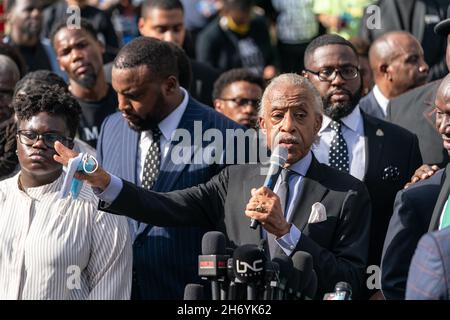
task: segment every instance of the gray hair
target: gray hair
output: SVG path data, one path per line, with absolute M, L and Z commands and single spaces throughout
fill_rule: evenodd
M 314 107 L 314 111 L 318 114 L 323 114 L 323 104 L 322 99 L 319 93 L 312 83 L 306 78 L 297 74 L 293 73 L 285 73 L 287 74 L 282 74 L 274 78 L 266 88 L 261 99 L 258 112 L 258 117 L 263 117 L 264 113 L 264 104 L 268 97 L 270 93 L 281 85 L 291 85 L 303 87 L 309 91 L 313 95 Z

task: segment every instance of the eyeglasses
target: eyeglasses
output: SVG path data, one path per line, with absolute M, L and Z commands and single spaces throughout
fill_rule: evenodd
M 318 76 L 319 80 L 322 81 L 332 82 L 337 76 L 338 72 L 342 78 L 346 80 L 351 80 L 357 78 L 360 69 L 354 66 L 344 66 L 346 67 L 338 68 L 325 68 L 321 69 L 317 72 L 311 70 L 305 69 L 305 72 L 308 72 Z
M 256 108 L 258 107 L 259 99 L 255 99 L 239 98 L 227 98 L 229 99 L 223 98 L 219 98 L 220 100 L 227 101 L 231 101 L 237 105 L 238 107 L 242 107 L 250 105 L 251 106 Z
M 25 145 L 30 146 L 36 143 L 37 141 L 42 139 L 45 145 L 50 148 L 54 148 L 55 141 L 66 142 L 72 142 L 73 140 L 72 138 L 66 137 L 56 133 L 48 132 L 50 133 L 39 134 L 34 131 L 24 130 L 19 130 L 18 132 L 19 142 Z

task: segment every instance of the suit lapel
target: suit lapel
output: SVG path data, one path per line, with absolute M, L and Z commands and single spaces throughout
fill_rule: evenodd
M 362 114 L 364 125 L 364 131 L 366 147 L 366 160 L 364 180 L 365 181 L 367 180 L 370 173 L 377 172 L 377 168 L 380 163 L 380 159 L 384 143 L 384 132 L 377 124 L 374 118 L 369 118 L 363 111 Z
M 244 198 L 245 207 L 251 196 L 251 189 L 260 187 L 264 185 L 265 175 L 261 173 L 263 172 L 260 170 L 266 166 L 259 165 L 261 166 L 255 166 L 255 171 L 252 176 L 252 178 L 248 179 L 243 182 Z M 241 233 L 245 236 L 243 243 L 259 243 L 263 236 L 261 224 L 258 224 L 258 228 L 254 230 L 249 228 L 250 220 L 243 214 L 243 220 L 242 224 L 244 228 L 245 232 Z
M 319 163 L 317 161 L 313 155 L 313 157 L 311 164 L 306 175 L 302 180 L 302 184 L 300 192 L 293 204 L 294 207 L 289 222 L 294 223 L 302 232 L 307 224 L 311 210 L 313 204 L 321 201 L 328 190 L 320 182 L 323 178 L 321 174 Z
M 445 204 L 448 198 L 450 190 L 450 164 L 448 164 L 443 175 L 441 185 L 442 185 L 440 193 L 433 211 L 432 217 L 430 222 L 429 231 L 436 231 L 439 227 L 439 223 L 442 212 Z
M 179 143 L 179 141 L 175 142 L 171 141 L 167 155 L 162 163 L 160 173 L 153 189 L 160 191 L 165 191 L 172 190 L 181 174 L 187 165 L 187 163 L 176 164 L 172 162 L 171 155 L 172 151 L 175 145 Z M 201 119 L 201 110 L 189 97 L 189 102 L 177 128 L 178 129 L 186 129 L 190 134 L 191 139 L 195 139 L 194 130 L 194 121 Z M 194 148 L 194 142 L 191 140 L 191 152 L 190 159 L 193 160 Z M 205 127 L 205 122 L 201 124 Z
M 123 152 L 120 152 L 121 156 L 121 162 L 122 174 L 123 172 L 122 178 L 128 181 L 133 183 L 137 183 L 137 161 L 139 161 L 137 154 L 139 142 L 140 134 L 129 127 L 125 119 L 121 118 L 122 124 L 124 126 L 122 138 L 122 148 L 124 148 Z M 131 161 L 130 159 L 135 159 Z

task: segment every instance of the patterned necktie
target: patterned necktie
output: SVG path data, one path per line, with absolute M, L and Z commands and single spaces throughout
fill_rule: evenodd
M 450 194 L 444 207 L 444 210 L 441 222 L 439 226 L 439 230 L 446 228 L 446 227 L 450 226 Z
M 277 193 L 280 199 L 281 208 L 282 208 L 285 218 L 287 217 L 288 208 L 287 203 L 288 205 L 289 193 L 289 179 L 295 172 L 287 169 L 283 169 L 280 175 L 281 182 L 278 188 Z M 273 258 L 276 251 L 278 245 L 276 241 L 276 236 L 267 232 L 267 237 L 269 250 L 271 258 Z
M 330 145 L 329 158 L 329 165 L 334 168 L 349 173 L 349 159 L 347 145 L 343 137 L 341 130 L 341 123 L 336 121 L 331 121 L 330 128 L 336 133 Z
M 158 176 L 160 168 L 160 142 L 161 132 L 157 126 L 151 130 L 153 138 L 152 142 L 147 152 L 146 157 L 144 163 L 142 181 L 142 187 L 149 190 L 152 188 Z

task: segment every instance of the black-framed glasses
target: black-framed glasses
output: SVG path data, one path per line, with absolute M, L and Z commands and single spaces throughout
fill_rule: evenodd
M 25 145 L 30 146 L 36 143 L 37 141 L 42 139 L 45 145 L 50 148 L 54 148 L 54 145 L 56 141 L 64 142 L 68 143 L 73 141 L 73 139 L 65 136 L 59 135 L 61 134 L 51 132 L 40 134 L 34 131 L 30 130 L 18 130 L 17 134 L 19 138 L 19 142 Z
M 319 78 L 320 81 L 325 81 L 330 82 L 334 80 L 337 76 L 338 72 L 342 78 L 346 80 L 351 80 L 356 79 L 359 73 L 359 68 L 355 66 L 351 66 L 346 66 L 339 68 L 335 68 L 329 67 L 323 68 L 316 72 L 305 68 L 305 72 L 307 72 L 311 73 L 315 75 Z
M 231 101 L 237 105 L 238 107 L 242 107 L 250 105 L 251 106 L 255 108 L 257 108 L 258 107 L 259 99 L 255 99 L 239 98 L 219 98 L 220 100 L 227 101 Z

